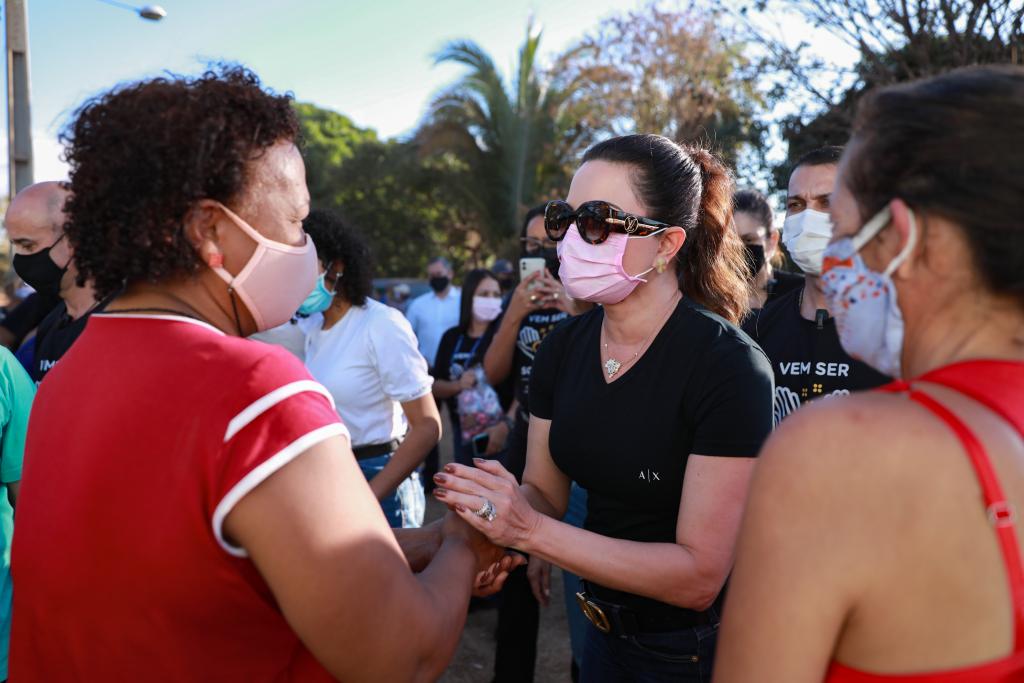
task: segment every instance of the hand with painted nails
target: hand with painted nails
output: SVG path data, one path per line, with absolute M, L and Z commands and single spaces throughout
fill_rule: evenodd
M 516 478 L 497 461 L 474 458 L 475 467 L 453 464 L 446 465 L 443 472 L 435 476 L 437 487 L 433 494 L 470 525 L 485 535 L 495 544 L 504 547 L 523 549 L 540 523 L 543 515 L 536 511 L 522 493 Z

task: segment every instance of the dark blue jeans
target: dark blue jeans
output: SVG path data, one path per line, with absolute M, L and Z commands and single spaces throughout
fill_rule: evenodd
M 718 629 L 718 624 L 661 633 L 646 633 L 625 637 L 604 634 L 588 622 L 586 630 L 580 683 L 710 683 Z

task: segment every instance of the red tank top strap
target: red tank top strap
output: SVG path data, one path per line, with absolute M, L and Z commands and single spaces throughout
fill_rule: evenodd
M 907 391 L 910 398 L 937 416 L 951 429 L 963 445 L 981 486 L 988 519 L 995 529 L 1007 572 L 1014 612 L 1014 652 L 1024 651 L 1024 568 L 1014 527 L 1017 518 L 1015 507 L 1006 498 L 994 469 L 983 445 L 974 433 L 964 422 L 945 406 L 927 394 L 913 389 L 907 382 L 899 381 L 882 388 L 883 391 L 896 393 Z M 936 374 L 922 377 L 922 380 L 943 385 L 973 397 L 976 391 L 962 391 L 963 382 L 945 382 Z M 1020 418 L 1015 415 L 1009 422 L 1020 431 Z M 993 398 L 990 394 L 982 403 L 988 407 Z M 1007 410 L 1004 408 L 994 411 L 1007 418 Z M 1020 395 L 1012 397 L 1016 401 L 1020 400 Z

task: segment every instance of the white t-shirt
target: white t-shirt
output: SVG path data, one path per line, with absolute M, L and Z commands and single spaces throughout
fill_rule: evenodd
M 353 306 L 337 324 L 324 331 L 322 314 L 315 314 L 299 323 L 306 333 L 305 362 L 309 371 L 333 396 L 337 410 L 350 432 L 353 446 L 383 443 L 403 436 L 407 430 L 407 423 L 400 404 L 430 394 L 433 380 L 428 373 L 426 362 L 418 350 L 415 336 L 409 323 L 399 311 L 368 298 L 364 306 Z
M 305 335 L 295 318 L 279 326 L 251 335 L 249 339 L 283 347 L 300 360 L 304 360 Z
M 418 297 L 410 302 L 406 311 L 406 315 L 418 340 L 418 348 L 430 367 L 433 366 L 441 338 L 447 330 L 458 325 L 460 315 L 461 289 L 452 285 L 443 299 L 432 291 Z

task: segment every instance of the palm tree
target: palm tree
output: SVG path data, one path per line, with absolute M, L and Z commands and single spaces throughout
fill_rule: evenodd
M 461 78 L 433 100 L 416 137 L 426 153 L 452 155 L 465 166 L 467 182 L 461 189 L 465 200 L 481 218 L 483 234 L 497 240 L 506 240 L 518 231 L 520 217 L 525 210 L 564 186 L 566 179 L 566 159 L 560 157 L 560 150 L 568 149 L 564 138 L 579 136 L 579 131 L 568 112 L 563 111 L 567 89 L 552 88 L 537 64 L 537 52 L 542 34 L 530 22 L 527 27 L 526 38 L 519 52 L 518 67 L 513 80 L 507 87 L 489 55 L 472 40 L 451 41 L 435 55 L 435 64 L 451 62 L 465 66 L 467 71 Z

